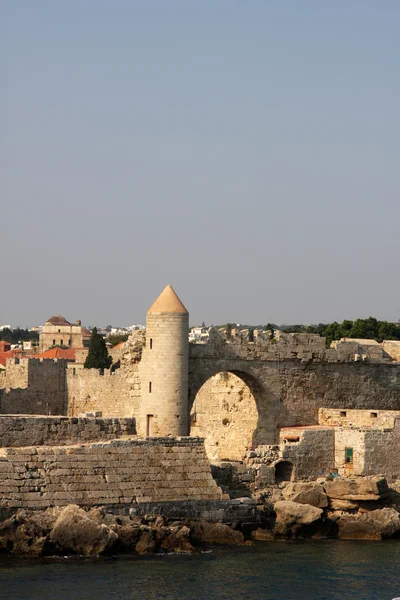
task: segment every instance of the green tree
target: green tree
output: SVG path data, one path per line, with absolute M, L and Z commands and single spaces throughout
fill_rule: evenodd
M 88 354 L 84 364 L 84 368 L 90 369 L 91 368 L 102 369 L 102 370 L 110 368 L 112 360 L 108 353 L 104 338 L 99 334 L 95 326 L 92 331 L 89 347 Z

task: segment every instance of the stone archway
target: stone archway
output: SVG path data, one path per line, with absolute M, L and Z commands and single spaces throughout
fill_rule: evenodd
M 267 391 L 258 379 L 250 373 L 234 369 L 228 371 L 218 371 L 207 378 L 192 391 L 191 429 L 190 435 L 204 437 L 207 453 L 211 461 L 216 462 L 224 460 L 241 460 L 248 449 L 253 448 L 261 444 L 273 444 L 275 440 L 276 420 L 276 410 L 268 410 L 272 405 Z

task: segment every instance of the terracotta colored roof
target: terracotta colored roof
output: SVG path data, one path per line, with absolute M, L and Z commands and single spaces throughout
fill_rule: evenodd
M 35 358 L 63 359 L 71 361 L 75 361 L 76 355 L 76 348 L 70 348 L 66 349 L 58 348 L 53 348 L 35 356 Z
M 0 362 L 4 367 L 6 364 L 6 360 L 10 358 L 20 358 L 22 355 L 22 349 L 13 349 L 8 351 L 2 352 L 0 352 Z
M 175 292 L 171 285 L 167 285 L 160 295 L 152 305 L 147 312 L 147 314 L 152 313 L 166 313 L 185 314 L 189 313 Z
M 121 348 L 124 344 L 125 343 L 124 341 L 120 341 L 120 342 L 113 346 L 113 349 Z
M 70 325 L 70 323 L 61 315 L 56 315 L 58 316 L 53 316 L 45 322 L 55 325 Z

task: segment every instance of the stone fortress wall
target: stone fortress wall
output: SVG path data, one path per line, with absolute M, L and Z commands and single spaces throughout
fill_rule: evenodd
M 212 477 L 203 442 L 196 438 L 163 438 L 141 439 L 128 437 L 117 440 L 66 446 L 49 446 L 9 448 L 0 448 L 0 484 L 3 507 L 14 508 L 37 509 L 74 504 L 82 506 L 106 506 L 111 509 L 144 505 L 193 501 L 209 502 L 223 499 L 223 494 Z
M 136 423 L 134 418 L 117 418 L 109 419 L 88 417 L 72 418 L 61 416 L 49 416 L 5 415 L 0 418 L 0 448 L 8 447 L 68 445 L 96 441 L 105 441 L 119 438 L 127 435 L 131 436 L 136 434 Z
M 57 360 L 26 358 L 10 358 L 6 364 L 6 370 L 0 373 L 0 414 L 34 414 L 63 415 L 67 413 L 68 400 L 67 385 L 67 360 Z
M 375 411 L 400 409 L 400 363 L 385 353 L 380 345 L 349 342 L 336 343 L 336 348 L 326 348 L 324 339 L 317 335 L 299 334 L 280 334 L 277 341 L 270 340 L 268 335 L 256 332 L 255 342 L 251 342 L 242 334 L 226 340 L 223 333 L 213 331 L 208 344 L 189 344 L 189 390 L 192 406 L 192 425 L 194 433 L 206 436 L 210 455 L 222 459 L 228 454 L 237 459 L 246 447 L 277 442 L 279 427 L 307 424 L 318 424 L 318 409 L 323 408 L 368 409 Z M 142 360 L 142 352 L 146 342 L 142 331 L 127 341 L 116 371 L 102 374 L 95 370 L 78 369 L 61 361 L 31 359 L 9 360 L 5 373 L 0 374 L 0 414 L 57 414 L 73 416 L 89 412 L 101 413 L 103 417 L 139 417 L 143 398 L 142 381 L 145 364 Z M 247 424 L 245 432 L 239 425 L 243 418 Z M 155 414 L 148 404 L 145 413 Z M 146 378 L 146 394 L 149 399 L 148 384 Z M 146 434 L 143 426 L 139 433 Z M 145 352 L 151 353 L 147 345 Z

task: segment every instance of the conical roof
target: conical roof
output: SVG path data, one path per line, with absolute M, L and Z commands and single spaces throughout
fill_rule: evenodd
M 160 295 L 152 305 L 147 312 L 147 314 L 152 313 L 167 313 L 184 314 L 188 314 L 187 310 L 179 298 L 174 290 L 171 285 L 167 285 Z

